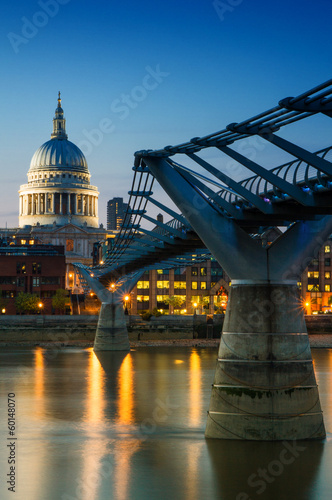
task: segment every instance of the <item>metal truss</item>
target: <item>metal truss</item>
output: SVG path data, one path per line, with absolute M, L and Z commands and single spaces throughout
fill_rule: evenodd
M 174 146 L 167 146 L 159 150 L 143 150 L 135 153 L 134 174 L 128 207 L 124 222 L 112 248 L 103 264 L 92 269 L 94 274 L 106 287 L 111 282 L 121 283 L 149 269 L 170 268 L 192 265 L 210 258 L 211 254 L 185 217 L 154 198 L 152 189 L 155 177 L 147 164 L 154 164 L 154 169 L 163 163 L 179 174 L 188 186 L 209 204 L 218 214 L 234 221 L 249 234 L 261 232 L 272 226 L 288 226 L 297 221 L 313 220 L 332 213 L 332 162 L 332 146 L 312 153 L 275 133 L 282 128 L 319 113 L 332 118 L 332 79 L 298 96 L 281 100 L 277 106 L 239 123 L 232 123 L 222 130 L 204 137 L 196 137 L 185 143 Z M 266 168 L 230 147 L 234 143 L 251 136 L 257 136 L 295 157 L 292 161 L 271 169 Z M 253 176 L 239 181 L 214 166 L 198 154 L 212 149 L 214 155 L 216 151 L 242 165 L 252 172 Z M 171 220 L 166 223 L 154 219 L 147 214 L 147 203 L 153 204 L 170 216 Z M 148 230 L 141 226 L 144 220 L 154 223 L 154 229 Z M 183 165 L 178 160 L 182 156 L 186 161 L 191 160 L 192 168 Z

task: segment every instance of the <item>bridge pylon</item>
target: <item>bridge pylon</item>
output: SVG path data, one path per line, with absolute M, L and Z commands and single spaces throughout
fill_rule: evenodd
M 312 217 L 307 221 L 296 222 L 275 242 L 266 248 L 252 238 L 232 219 L 224 215 L 197 188 L 190 180 L 164 158 L 141 152 L 141 156 L 151 172 L 232 280 L 228 305 L 222 333 L 206 428 L 206 438 L 256 440 L 321 439 L 325 437 L 325 430 L 304 316 L 304 311 L 297 287 L 301 274 L 332 230 L 332 215 Z
M 98 279 L 87 270 L 79 267 L 79 271 L 88 284 L 90 288 L 94 291 L 101 302 L 101 306 L 94 344 L 94 351 L 129 351 L 130 347 L 128 334 L 123 305 L 123 291 L 116 289 L 113 291 L 108 290 L 105 286 L 100 283 Z M 127 289 L 132 287 L 136 283 L 137 279 L 127 282 Z

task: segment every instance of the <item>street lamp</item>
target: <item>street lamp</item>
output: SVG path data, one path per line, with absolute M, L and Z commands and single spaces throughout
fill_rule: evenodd
M 194 308 L 194 316 L 198 315 L 197 314 L 196 310 L 198 305 L 195 301 L 193 304 Z
M 40 303 L 39 301 L 38 306 L 40 313 L 41 313 L 43 307 L 43 303 L 41 301 Z
M 1 313 L 4 314 L 6 313 L 6 309 L 4 308 L 2 308 Z
M 124 298 L 125 302 L 125 315 L 128 315 L 128 305 L 129 297 L 127 294 Z

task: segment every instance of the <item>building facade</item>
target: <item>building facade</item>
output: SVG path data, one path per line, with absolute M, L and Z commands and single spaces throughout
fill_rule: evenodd
M 98 227 L 98 192 L 97 187 L 90 185 L 90 174 L 84 154 L 76 145 L 69 141 L 66 131 L 66 122 L 61 104 L 60 91 L 53 121 L 53 132 L 50 139 L 37 149 L 32 158 L 28 174 L 28 184 L 21 185 L 19 192 L 19 227 L 41 225 L 63 225 L 70 222 L 79 226 L 85 224 L 90 227 Z
M 65 288 L 66 265 L 64 251 L 63 247 L 57 247 L 50 245 L 32 245 L 28 242 L 24 245 L 9 245 L 0 247 L 0 282 L 1 314 L 17 314 L 15 303 L 17 296 L 21 292 L 37 295 L 40 300 L 40 312 L 44 314 L 51 314 L 55 312 L 52 306 L 52 298 L 58 288 Z
M 14 229 L 2 230 L 2 235 L 9 235 L 21 245 L 31 241 L 37 244 L 64 246 L 66 265 L 65 287 L 73 293 L 82 293 L 83 289 L 80 283 L 80 278 L 72 264 L 79 263 L 92 266 L 93 247 L 96 242 L 104 241 L 115 236 L 114 232 L 107 232 L 98 219 L 98 188 L 90 184 L 91 177 L 85 156 L 77 146 L 68 140 L 66 125 L 59 92 L 58 103 L 53 120 L 53 131 L 50 139 L 37 149 L 32 158 L 28 174 L 28 183 L 20 186 L 19 195 L 19 227 Z
M 120 230 L 121 226 L 123 222 L 128 208 L 128 204 L 123 202 L 123 198 L 117 197 L 108 201 L 107 206 L 107 230 Z
M 168 270 L 163 269 L 146 271 L 140 279 L 130 295 L 130 310 L 131 314 L 138 314 L 145 311 L 158 311 L 164 314 L 178 313 L 183 314 L 208 314 L 216 312 L 223 313 L 226 309 L 230 283 L 229 278 L 216 260 L 212 258 L 204 262 L 189 267 L 185 267 Z
M 303 306 L 308 314 L 315 314 L 332 312 L 332 290 L 332 235 L 330 238 L 324 242 L 323 246 L 320 249 L 317 256 L 309 265 L 303 274 L 300 283 Z

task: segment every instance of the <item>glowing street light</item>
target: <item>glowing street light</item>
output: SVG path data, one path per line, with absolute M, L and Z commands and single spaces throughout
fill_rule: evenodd
M 125 315 L 128 315 L 128 302 L 130 298 L 127 294 L 124 298 L 125 302 Z

